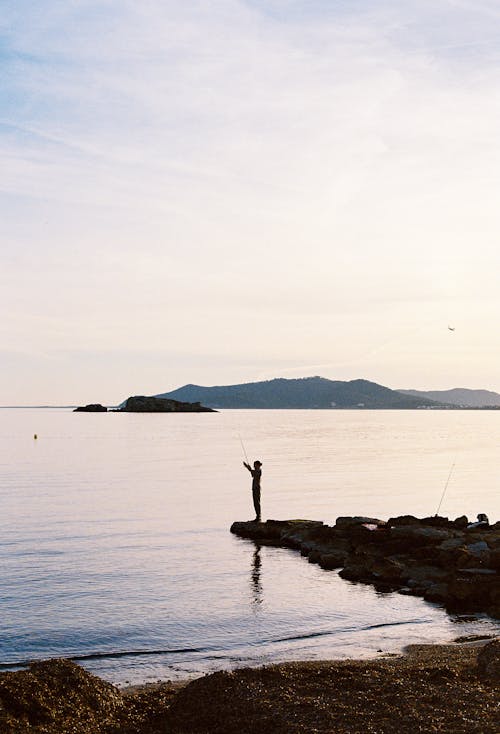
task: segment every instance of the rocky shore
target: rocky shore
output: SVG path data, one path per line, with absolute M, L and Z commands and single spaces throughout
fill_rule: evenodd
M 500 730 L 500 638 L 479 647 L 472 645 L 412 646 L 407 655 L 369 661 L 331 661 L 308 663 L 292 663 L 211 674 L 182 685 L 165 683 L 130 691 L 122 691 L 92 675 L 70 661 L 54 660 L 32 664 L 28 670 L 0 674 L 0 731 L 4 734 L 314 734 L 409 734 L 437 732 L 444 734 L 497 734 Z
M 339 517 L 333 527 L 318 521 L 298 520 L 257 522 L 234 522 L 230 532 L 258 543 L 296 549 L 312 563 L 316 563 L 326 570 L 340 569 L 339 574 L 344 579 L 373 585 L 380 591 L 398 591 L 405 594 L 421 596 L 428 601 L 441 604 L 451 613 L 485 613 L 500 620 L 500 522 L 489 524 L 469 523 L 465 516 L 452 521 L 437 516 L 421 519 L 411 516 L 400 516 L 385 521 L 366 517 Z

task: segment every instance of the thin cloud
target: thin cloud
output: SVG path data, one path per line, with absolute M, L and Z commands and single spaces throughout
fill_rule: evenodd
M 476 295 L 485 313 L 483 293 L 492 293 L 492 275 L 500 265 L 496 187 L 499 158 L 499 82 L 492 37 L 497 14 L 493 3 L 441 2 L 268 2 L 90 2 L 6 2 L 0 27 L 5 94 L 0 127 L 1 180 L 4 263 L 0 277 L 3 309 L 10 316 L 2 331 L 5 345 L 16 349 L 28 341 L 51 349 L 124 349 L 130 339 L 140 353 L 161 348 L 163 339 L 189 353 L 190 341 L 198 340 L 201 371 L 204 354 L 234 355 L 230 381 L 238 382 L 238 365 L 253 364 L 256 332 L 260 358 L 273 364 L 352 365 L 386 343 L 417 309 L 442 308 Z M 477 326 L 485 345 L 478 349 L 477 370 L 483 370 L 494 349 Z M 382 349 L 380 370 L 403 370 L 403 362 Z M 178 357 L 166 378 L 169 384 L 185 382 Z M 101 376 L 112 389 L 114 362 L 103 360 Z M 414 362 L 425 343 L 408 344 L 408 361 Z M 46 374 L 46 388 L 57 390 L 61 380 Z M 500 316 L 500 304 L 496 296 L 487 307 Z M 217 366 L 208 359 L 210 375 L 217 383 Z M 409 383 L 403 373 L 394 382 Z

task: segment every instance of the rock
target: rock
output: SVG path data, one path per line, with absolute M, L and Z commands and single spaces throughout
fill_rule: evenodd
M 492 550 L 490 553 L 490 560 L 489 564 L 491 568 L 497 570 L 495 571 L 500 571 L 500 548 L 499 548 Z
M 488 545 L 485 541 L 476 541 L 478 542 L 468 544 L 459 548 L 455 552 L 454 557 L 455 565 L 460 569 L 471 568 L 478 566 L 490 566 L 491 552 Z
M 434 557 L 436 562 L 445 567 L 453 567 L 459 565 L 459 560 L 461 556 L 465 551 L 464 541 L 463 537 L 458 537 L 454 538 L 449 538 L 439 544 L 435 549 Z
M 89 405 L 77 407 L 73 412 L 107 412 L 108 408 L 100 404 L 87 404 Z
M 436 544 L 450 538 L 450 531 L 441 528 L 418 526 L 413 526 L 405 525 L 401 526 L 391 527 L 390 532 L 391 538 L 396 539 L 404 539 L 414 545 Z
M 459 548 L 464 548 L 464 541 L 463 537 L 455 537 L 453 538 L 448 538 L 439 544 L 437 548 L 440 551 L 444 551 L 455 550 Z
M 324 551 L 324 549 L 321 545 L 314 541 L 305 540 L 305 541 L 301 543 L 300 548 L 301 555 L 309 558 L 311 562 L 318 562 L 319 560 L 320 553 Z
M 433 527 L 449 527 L 454 524 L 448 520 L 450 519 L 440 516 L 436 515 L 428 517 L 420 519 L 420 524 Z
M 490 558 L 490 550 L 488 544 L 483 540 L 474 543 L 466 545 L 466 550 L 471 554 L 478 560 L 480 560 L 482 564 L 488 565 Z
M 485 610 L 490 609 L 496 605 L 495 601 L 499 590 L 500 581 L 496 573 L 484 573 L 484 569 L 467 569 L 452 577 L 449 583 L 449 595 L 447 604 L 451 609 L 459 611 L 468 611 Z
M 406 574 L 407 569 L 402 563 L 395 559 L 391 558 L 383 558 L 381 559 L 374 559 L 373 563 L 371 564 L 370 571 L 374 576 L 389 582 L 400 581 Z
M 357 562 L 348 559 L 344 568 L 339 573 L 339 577 L 352 581 L 362 581 L 366 583 L 376 580 L 368 571 L 365 565 L 359 562 Z
M 287 541 L 290 532 L 301 533 L 302 537 L 309 531 L 316 529 L 324 525 L 321 521 L 297 520 L 280 521 L 276 520 L 268 520 L 264 522 L 246 521 L 237 521 L 232 524 L 230 530 L 234 534 L 246 538 L 257 540 L 261 542 L 270 542 Z
M 339 529 L 343 529 L 362 526 L 364 525 L 385 526 L 387 523 L 384 521 L 377 519 L 368 517 L 358 516 L 351 517 L 343 516 L 336 519 L 335 527 Z
M 458 569 L 463 569 L 472 568 L 478 565 L 478 560 L 477 556 L 473 555 L 466 547 L 462 547 L 455 552 L 454 558 L 455 564 Z
M 341 551 L 332 552 L 324 553 L 320 554 L 318 563 L 323 569 L 327 570 L 331 570 L 335 569 L 340 568 L 344 565 L 346 558 L 346 554 Z
M 391 526 L 408 525 L 420 525 L 420 520 L 415 517 L 411 515 L 406 515 L 402 516 L 391 518 L 386 523 Z
M 380 540 L 385 539 L 386 533 L 388 529 L 387 523 L 378 519 L 367 517 L 357 516 L 353 517 L 338 517 L 334 528 L 338 536 L 348 539 L 356 545 L 362 542 L 376 542 L 376 537 Z
M 145 412 L 152 413 L 175 412 L 217 412 L 210 408 L 204 407 L 198 402 L 193 403 L 176 401 L 172 399 L 153 397 L 137 396 L 127 398 L 124 406 L 117 411 L 120 412 Z
M 449 594 L 448 589 L 448 585 L 444 583 L 433 583 L 425 589 L 424 594 L 424 599 L 427 601 L 441 603 L 446 602 Z
M 500 638 L 499 638 L 482 647 L 478 655 L 478 671 L 483 675 L 495 681 L 500 681 Z
M 436 566 L 415 566 L 408 569 L 408 578 L 412 581 L 420 584 L 424 582 L 430 583 L 441 582 L 449 577 L 449 571 Z

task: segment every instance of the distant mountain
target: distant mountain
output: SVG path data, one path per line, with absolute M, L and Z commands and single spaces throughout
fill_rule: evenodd
M 173 399 L 188 402 L 199 402 L 213 408 L 311 409 L 343 409 L 347 408 L 386 409 L 407 409 L 441 407 L 445 407 L 428 399 L 403 394 L 372 382 L 360 379 L 349 381 L 334 381 L 317 376 L 297 379 L 289 379 L 279 378 L 267 381 L 225 386 L 207 387 L 189 384 L 168 393 L 160 394 L 156 397 Z
M 491 391 L 478 389 L 457 388 L 448 390 L 434 391 L 399 390 L 400 393 L 417 397 L 450 404 L 461 407 L 472 407 L 476 408 L 497 406 L 500 407 L 500 394 Z

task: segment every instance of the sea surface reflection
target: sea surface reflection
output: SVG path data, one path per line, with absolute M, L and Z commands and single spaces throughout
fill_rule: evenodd
M 499 624 L 485 618 L 456 618 L 418 598 L 376 593 L 372 588 L 340 580 L 336 571 L 326 572 L 291 550 L 259 545 L 232 536 L 228 530 L 233 521 L 253 516 L 248 473 L 242 468 L 240 434 L 250 457 L 263 460 L 263 515 L 276 518 L 304 517 L 333 523 L 338 515 L 369 515 L 386 519 L 395 514 L 433 515 L 453 461 L 457 463 L 441 511 L 450 517 L 486 512 L 492 520 L 499 518 L 497 448 L 500 441 L 500 411 L 226 411 L 215 414 L 144 415 L 136 414 L 74 414 L 67 410 L 0 410 L 0 496 L 2 504 L 2 531 L 0 535 L 0 664 L 4 669 L 30 660 L 58 656 L 73 657 L 91 671 L 117 683 L 184 677 L 219 669 L 291 659 L 367 656 L 399 651 L 406 643 L 450 640 L 460 635 L 498 632 Z

